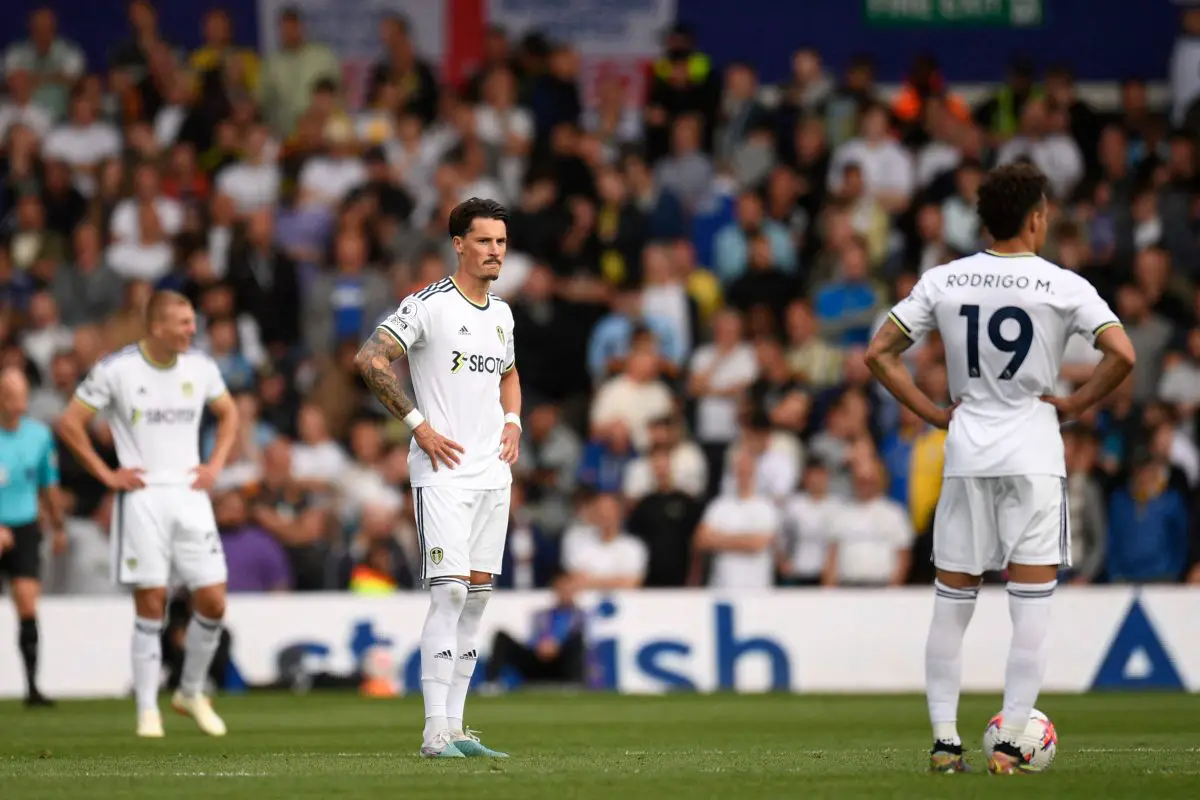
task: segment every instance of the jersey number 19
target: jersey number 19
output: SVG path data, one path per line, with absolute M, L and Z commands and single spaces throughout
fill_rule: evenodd
M 1033 341 L 1034 328 L 1032 320 L 1025 310 L 1014 306 L 1006 306 L 995 311 L 987 321 L 987 335 L 992 345 L 999 351 L 1013 355 L 999 376 L 999 380 L 1011 380 L 1027 357 Z M 980 307 L 976 305 L 963 305 L 960 309 L 960 316 L 966 317 L 967 327 L 966 341 L 968 374 L 971 379 L 980 377 L 979 333 L 980 323 Z M 1009 320 L 1015 321 L 1019 327 L 1015 338 L 1006 338 L 1002 331 L 1002 324 Z

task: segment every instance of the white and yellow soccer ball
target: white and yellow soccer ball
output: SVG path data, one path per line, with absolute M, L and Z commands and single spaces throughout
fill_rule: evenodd
M 1050 719 L 1041 711 L 1034 709 L 1031 714 L 1030 721 L 1017 743 L 1024 759 L 1023 770 L 1030 772 L 1042 772 L 1050 767 L 1056 756 L 1058 740 L 1056 728 Z M 983 735 L 983 747 L 985 758 L 990 759 L 995 746 L 999 741 L 999 735 L 1003 722 L 1002 713 L 997 713 L 989 722 Z

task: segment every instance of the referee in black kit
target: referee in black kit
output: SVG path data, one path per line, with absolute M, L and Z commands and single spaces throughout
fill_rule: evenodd
M 57 546 L 64 541 L 61 511 L 57 489 L 59 476 L 54 439 L 49 428 L 39 421 L 26 417 L 29 389 L 27 380 L 21 370 L 10 367 L 0 371 L 0 579 L 7 578 L 19 621 L 18 645 L 26 671 L 27 685 L 26 705 L 32 707 L 53 705 L 38 689 L 36 679 L 38 650 L 37 601 L 40 592 L 41 532 L 39 525 L 39 507 L 44 508 L 54 531 Z

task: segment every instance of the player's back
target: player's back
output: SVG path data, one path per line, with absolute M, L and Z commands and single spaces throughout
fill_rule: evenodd
M 1066 475 L 1062 442 L 1056 409 L 1039 399 L 1054 392 L 1067 339 L 1076 331 L 1092 338 L 1116 318 L 1085 279 L 1032 254 L 1005 255 L 984 252 L 932 269 L 923 276 L 913 296 L 896 307 L 893 317 L 905 328 L 905 316 L 911 316 L 914 326 L 936 326 L 944 341 L 951 398 L 960 404 L 954 413 L 946 442 L 945 476 Z

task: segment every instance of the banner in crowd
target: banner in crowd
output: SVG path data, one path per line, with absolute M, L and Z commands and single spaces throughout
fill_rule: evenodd
M 1043 0 L 864 0 L 864 18 L 869 26 L 898 26 L 1024 28 L 1039 26 L 1043 21 Z
M 586 103 L 594 96 L 594 87 L 601 76 L 615 73 L 623 80 L 631 104 L 640 103 L 645 95 L 646 64 L 661 52 L 662 34 L 675 20 L 676 0 L 258 0 L 260 45 L 266 53 L 278 49 L 278 13 L 285 8 L 298 9 L 304 20 L 308 38 L 329 45 L 342 61 L 344 82 L 351 107 L 360 106 L 371 66 L 382 54 L 379 22 L 388 14 L 400 14 L 409 20 L 420 56 L 432 62 L 446 80 L 457 81 L 469 75 L 477 66 L 482 54 L 483 32 L 487 24 L 501 24 L 514 41 L 537 30 L 553 42 L 570 42 L 581 54 L 581 81 Z
M 672 691 L 920 692 L 924 688 L 923 650 L 934 595 L 926 589 L 817 591 L 790 590 L 729 594 L 695 591 L 624 592 L 589 600 L 589 680 L 595 688 L 638 694 Z M 1071 588 L 1056 595 L 1046 692 L 1081 692 L 1093 689 L 1146 688 L 1200 691 L 1199 590 L 1184 588 Z M 354 673 L 362 654 L 378 645 L 390 650 L 398 682 L 407 692 L 419 692 L 419 635 L 428 602 L 422 593 L 380 598 L 344 594 L 236 595 L 230 598 L 228 616 L 235 668 L 250 685 L 268 685 L 280 679 L 280 665 L 299 652 L 310 670 L 347 675 Z M 133 605 L 126 597 L 60 598 L 45 598 L 40 616 L 42 686 L 53 697 L 119 696 L 131 687 L 129 647 Z M 1007 597 L 999 588 L 983 592 L 964 646 L 964 690 L 996 692 L 1002 689 L 1010 634 Z M 552 602 L 548 593 L 497 592 L 488 607 L 481 630 L 481 659 L 485 660 L 495 633 L 502 630 L 521 640 L 529 635 L 532 615 Z M 16 647 L 0 646 L 0 697 L 18 697 L 24 688 Z M 16 620 L 8 603 L 0 609 L 0 642 L 16 642 Z

